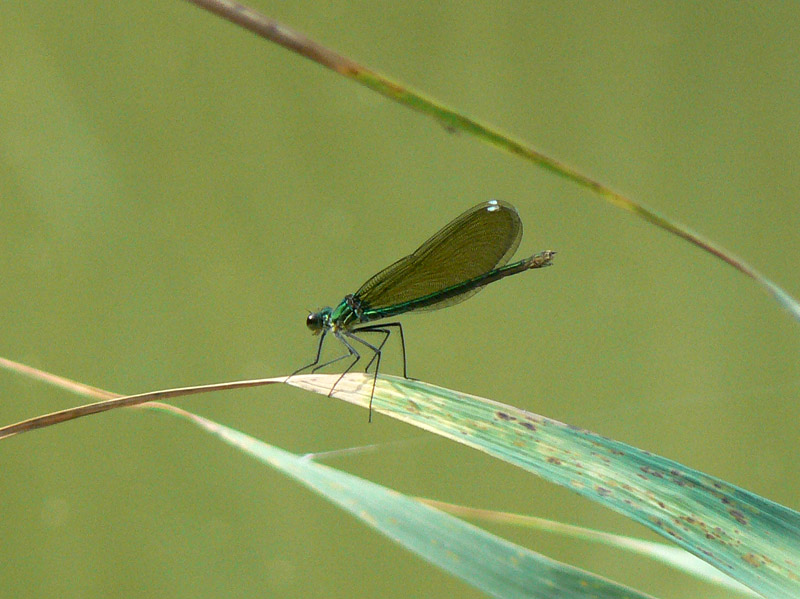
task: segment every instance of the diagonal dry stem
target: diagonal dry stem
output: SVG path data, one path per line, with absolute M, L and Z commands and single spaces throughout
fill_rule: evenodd
M 322 45 L 301 33 L 242 4 L 231 0 L 187 0 L 260 36 L 314 61 L 405 106 L 434 118 L 449 130 L 468 133 L 489 144 L 521 157 L 577 184 L 597 194 L 609 203 L 632 213 L 652 224 L 701 248 L 757 282 L 800 322 L 800 303 L 794 298 L 743 260 L 699 235 L 686 226 L 671 220 L 651 209 L 626 197 L 600 182 L 508 135 L 491 126 L 479 122 L 413 90 Z

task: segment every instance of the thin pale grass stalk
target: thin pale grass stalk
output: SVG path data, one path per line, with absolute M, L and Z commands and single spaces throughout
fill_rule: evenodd
M 416 500 L 460 518 L 496 523 L 534 529 L 564 536 L 569 538 L 598 543 L 620 550 L 630 552 L 660 562 L 699 579 L 754 597 L 762 596 L 753 591 L 692 554 L 678 547 L 657 542 L 605 532 L 528 515 L 469 507 L 422 497 L 415 497 Z
M 127 396 L 124 396 L 86 385 L 4 358 L 0 358 L 0 366 L 10 370 L 85 396 L 101 399 L 97 402 L 54 412 L 11 424 L 0 428 L 0 440 L 21 433 L 43 428 L 82 417 L 124 407 L 133 407 L 161 400 L 196 394 L 236 389 L 255 387 L 283 382 L 284 378 L 246 380 L 162 390 Z

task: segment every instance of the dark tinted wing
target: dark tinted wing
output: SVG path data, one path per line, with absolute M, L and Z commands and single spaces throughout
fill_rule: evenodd
M 481 275 L 507 263 L 518 247 L 522 236 L 522 224 L 516 209 L 508 203 L 494 200 L 477 205 L 465 212 L 435 234 L 414 252 L 391 265 L 369 279 L 355 294 L 361 301 L 363 309 L 382 309 L 432 294 L 454 285 Z M 446 298 L 423 309 L 435 309 L 463 301 L 481 289 L 468 289 L 461 295 Z

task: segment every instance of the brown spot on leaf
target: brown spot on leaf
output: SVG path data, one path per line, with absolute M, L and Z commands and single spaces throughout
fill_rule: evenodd
M 763 560 L 754 554 L 752 553 L 748 553 L 742 556 L 743 560 L 752 566 L 757 568 L 763 565 Z
M 748 522 L 746 518 L 743 513 L 737 510 L 731 509 L 729 513 L 738 523 L 744 526 L 748 525 Z

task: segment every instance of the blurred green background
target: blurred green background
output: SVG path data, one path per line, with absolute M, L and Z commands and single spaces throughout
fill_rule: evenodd
M 549 248 L 559 250 L 556 267 L 503 281 L 460 306 L 404 318 L 411 376 L 509 403 L 652 450 L 798 509 L 797 441 L 800 329 L 760 288 L 721 262 L 542 170 L 440 126 L 182 1 L 67 3 L 5 1 L 0 27 L 0 355 L 120 393 L 288 373 L 312 359 L 316 341 L 304 327 L 305 311 L 334 303 L 468 207 L 497 197 L 517 205 L 526 228 L 519 255 Z M 329 46 L 514 135 L 701 232 L 749 261 L 797 297 L 800 247 L 800 4 L 483 2 L 479 3 L 274 3 L 258 0 L 251 4 Z M 407 553 L 305 490 L 182 423 L 144 411 L 115 411 L 1 442 L 0 584 L 8 597 L 351 597 L 477 597 L 481 595 Z M 299 454 L 379 443 L 377 452 L 332 460 L 332 465 L 411 494 L 524 513 L 651 538 L 642 528 L 577 496 L 477 453 L 379 416 L 369 426 L 364 410 L 288 388 L 275 387 L 183 399 L 178 404 Z M 697 596 L 698 585 L 687 577 L 625 554 L 541 534 L 493 527 L 519 543 L 662 597 Z M 9 373 L 0 373 L 0 421 L 4 424 L 78 403 L 82 400 Z M 727 597 L 721 590 L 699 588 L 704 597 Z M 396 351 L 385 371 L 400 372 Z

